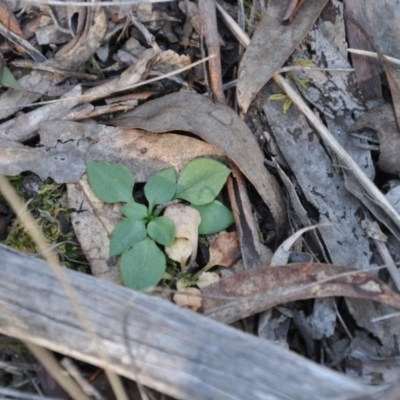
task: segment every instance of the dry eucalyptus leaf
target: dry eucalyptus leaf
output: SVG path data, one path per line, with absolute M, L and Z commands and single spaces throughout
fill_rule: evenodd
M 281 22 L 289 5 L 292 0 L 271 0 L 268 5 L 266 12 L 257 27 L 249 45 L 245 52 L 239 67 L 238 76 L 237 93 L 238 103 L 245 114 L 251 102 L 264 85 L 283 64 L 310 29 L 329 0 L 320 0 L 306 1 L 299 9 L 293 21 L 290 25 L 282 25 Z
M 385 57 L 381 51 L 375 44 L 374 46 L 376 52 L 384 70 L 386 74 L 387 81 L 389 85 L 393 104 L 396 117 L 397 125 L 400 129 L 400 71 L 392 66 L 388 60 Z M 352 23 L 356 25 L 363 35 L 368 37 L 371 42 L 373 42 L 372 38 L 370 38 L 369 34 L 365 28 L 357 21 L 351 18 L 348 18 Z
M 123 72 L 117 79 L 116 88 L 120 90 L 124 88 L 132 85 L 140 81 L 145 79 L 149 73 L 152 67 L 159 59 L 160 55 L 156 53 L 153 49 L 147 49 L 142 53 L 138 62 L 131 66 Z
M 17 19 L 13 13 L 7 1 L 0 1 L 0 21 L 6 28 L 20 37 L 24 38 L 21 28 Z M 10 45 L 7 41 L 3 39 L 0 45 L 0 50 L 4 53 L 12 49 L 12 44 Z M 25 50 L 17 45 L 15 46 L 19 53 L 26 54 Z
M 192 25 L 196 32 L 200 35 L 202 34 L 201 27 L 201 19 L 199 11 L 197 4 L 191 1 L 182 1 L 180 2 L 179 3 L 179 9 L 189 18 Z
M 166 208 L 163 215 L 168 217 L 174 221 L 176 230 L 175 237 L 178 238 L 183 238 L 187 239 L 190 243 L 191 247 L 190 262 L 193 262 L 196 258 L 197 254 L 198 240 L 198 228 L 201 222 L 201 218 L 199 212 L 193 208 L 182 204 L 173 204 Z
M 71 213 L 72 224 L 77 237 L 84 253 L 90 265 L 93 275 L 111 282 L 120 283 L 120 276 L 117 257 L 109 258 L 110 237 L 112 232 L 122 216 L 117 205 L 106 204 L 97 198 L 91 189 L 85 175 L 77 184 L 67 184 L 69 207 L 75 211 Z
M 202 305 L 201 291 L 196 288 L 191 287 L 189 288 L 184 288 L 178 291 L 180 292 L 174 294 L 173 299 L 178 306 L 191 309 L 192 311 L 196 311 L 200 309 Z
M 308 214 L 306 210 L 303 206 L 299 197 L 296 191 L 295 186 L 289 178 L 281 167 L 277 160 L 273 157 L 273 161 L 277 171 L 282 181 L 285 186 L 287 191 L 290 198 L 291 204 L 296 214 L 303 226 L 310 226 L 311 224 Z M 310 233 L 315 245 L 317 245 L 323 261 L 328 263 L 328 258 L 326 254 L 326 251 L 322 243 L 320 238 L 315 231 L 311 231 Z
M 368 128 L 375 130 L 378 134 L 380 143 L 380 153 L 378 165 L 383 171 L 397 176 L 400 172 L 400 134 L 392 104 L 384 104 L 365 113 L 356 121 L 349 131 L 354 132 L 361 129 Z
M 230 267 L 241 257 L 240 246 L 237 233 L 235 232 L 231 232 L 229 233 L 224 231 L 217 234 L 215 238 L 210 245 L 209 250 L 209 260 L 207 264 L 203 270 L 206 271 L 214 266 Z
M 219 282 L 221 278 L 220 277 L 217 273 L 213 272 L 202 272 L 199 276 L 198 280 L 196 284 L 200 289 L 202 289 L 207 286 L 211 284 Z
M 277 181 L 267 170 L 264 166 L 264 156 L 250 130 L 232 109 L 223 105 L 213 103 L 204 96 L 189 92 L 178 92 L 149 102 L 139 107 L 135 111 L 126 113 L 110 122 L 117 126 L 142 128 L 152 132 L 168 132 L 176 130 L 184 131 L 193 133 L 222 150 L 239 168 L 254 186 L 273 214 L 277 226 L 278 236 L 282 231 L 285 218 L 285 208 Z
M 374 301 L 400 309 L 400 294 L 392 291 L 390 287 L 371 274 L 350 267 L 346 267 L 329 264 L 309 263 L 283 265 L 277 268 L 265 267 L 255 270 L 248 271 L 231 277 L 222 279 L 217 283 L 208 286 L 201 291 L 203 298 L 202 304 L 205 315 L 225 323 L 230 323 L 286 302 L 314 298 L 322 298 L 334 296 L 341 296 Z M 236 300 L 227 300 L 222 297 L 236 297 Z
M 369 237 L 373 239 L 381 241 L 386 242 L 388 238 L 387 237 L 381 230 L 377 222 L 375 221 L 372 222 L 366 219 L 361 221 L 361 226 L 365 229 L 368 236 Z
M 82 7 L 69 5 L 67 7 L 67 19 L 71 34 L 73 37 L 81 35 L 86 23 L 91 22 L 87 20 L 87 13 L 88 9 L 86 7 Z
M 161 57 L 159 62 L 155 65 L 154 70 L 161 73 L 167 73 L 177 69 L 182 68 L 190 64 L 191 60 L 189 56 L 183 54 L 181 55 L 171 50 L 168 50 L 161 53 Z
M 386 193 L 386 197 L 387 199 L 392 205 L 396 210 L 396 211 L 400 213 L 400 185 L 398 184 L 395 186 L 391 187 L 389 191 Z
M 305 232 L 324 226 L 331 226 L 335 224 L 328 222 L 326 223 L 322 223 L 311 226 L 301 229 L 293 234 L 282 243 L 275 252 L 270 262 L 270 266 L 285 265 L 288 263 L 289 258 L 290 254 L 290 250 L 295 243 Z
M 372 58 L 350 53 L 352 64 L 355 70 L 355 74 L 358 82 L 358 86 L 362 93 L 365 101 L 381 100 L 383 97 L 380 77 L 379 64 L 377 60 Z M 363 21 L 364 26 L 373 38 L 375 33 L 371 30 L 371 25 L 376 19 L 376 13 L 370 22 L 367 14 L 367 9 L 373 7 L 378 7 L 380 15 L 384 8 L 382 2 L 379 6 L 376 2 L 359 2 L 351 0 L 345 0 L 344 3 L 346 7 L 346 13 L 350 15 L 357 21 Z M 354 49 L 373 51 L 367 40 L 350 21 L 346 20 L 346 26 L 348 46 Z M 385 29 L 387 25 L 380 23 L 378 28 L 380 32 Z
M 361 23 L 372 39 L 374 44 L 380 52 L 386 55 L 398 58 L 400 51 L 400 43 L 398 39 L 400 12 L 397 1 L 391 0 L 390 1 L 378 2 L 371 1 L 367 2 L 357 2 L 346 0 L 346 12 L 349 12 L 350 2 L 353 8 L 362 8 L 362 12 L 358 15 L 354 14 L 355 19 Z M 400 105 L 399 88 L 399 71 L 395 69 L 381 57 L 381 63 L 386 73 L 392 94 L 392 98 L 397 116 L 397 121 L 399 121 L 399 110 Z M 359 38 L 361 35 L 358 29 L 349 20 L 347 24 L 349 32 L 352 27 L 356 32 Z M 379 69 L 375 68 L 378 82 L 376 85 L 380 91 L 381 86 L 379 82 Z M 354 48 L 361 49 L 364 47 L 350 45 Z M 371 74 L 367 76 L 371 80 Z M 361 90 L 363 85 L 360 83 Z
M 24 171 L 31 171 L 40 176 L 43 180 L 50 177 L 59 183 L 77 183 L 86 169 L 85 162 L 87 158 L 98 161 L 103 160 L 128 167 L 134 173 L 137 182 L 145 182 L 153 175 L 161 170 L 174 166 L 178 172 L 191 160 L 198 157 L 208 157 L 223 156 L 221 152 L 213 146 L 197 139 L 171 133 L 162 135 L 143 131 L 136 129 L 123 129 L 94 124 L 86 124 L 68 121 L 53 121 L 40 124 L 41 148 L 33 148 L 10 141 L 4 141 L 0 142 L 2 154 L 0 161 L 0 173 L 12 176 L 18 175 Z
M 165 246 L 165 251 L 169 258 L 175 261 L 180 263 L 181 269 L 184 269 L 190 256 L 192 255 L 193 251 L 192 245 L 188 238 L 176 238 L 174 242 L 171 246 Z

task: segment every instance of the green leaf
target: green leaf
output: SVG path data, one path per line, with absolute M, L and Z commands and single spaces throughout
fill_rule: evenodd
M 293 100 L 289 98 L 284 102 L 283 107 L 283 114 L 286 114 L 290 107 L 293 101 L 291 101 Z
M 204 158 L 198 158 L 188 163 L 182 170 L 178 180 L 175 198 L 180 198 L 186 200 L 191 203 L 197 205 L 204 205 L 214 200 L 221 190 L 225 183 L 227 178 L 231 171 L 223 164 L 212 159 Z
M 285 94 L 273 94 L 268 97 L 268 100 L 274 101 L 279 100 L 287 100 L 288 98 L 289 97 Z
M 110 244 L 110 257 L 121 254 L 135 244 L 145 239 L 147 236 L 145 225 L 140 221 L 124 218 L 117 225 L 112 234 Z
M 149 203 L 150 209 L 152 209 L 154 205 L 162 204 L 172 200 L 176 191 L 176 177 L 175 170 L 173 167 L 162 171 L 158 173 L 151 177 L 144 187 L 145 195 Z
M 199 234 L 203 235 L 216 233 L 221 231 L 227 228 L 234 223 L 234 220 L 232 212 L 218 200 L 214 200 L 214 201 L 206 205 L 202 206 L 190 205 L 194 208 L 199 211 L 201 218 L 201 222 L 199 226 Z
M 146 239 L 134 245 L 134 247 L 122 254 L 120 262 L 120 268 L 122 281 L 124 285 L 135 290 L 142 290 L 158 284 L 162 277 L 166 269 L 166 258 L 162 251 L 157 246 L 153 240 L 146 238 Z
M 141 204 L 134 201 L 128 203 L 120 208 L 121 213 L 126 217 L 133 220 L 142 220 L 148 217 L 148 212 L 147 207 L 142 204 Z
M 2 85 L 16 90 L 25 92 L 26 91 L 14 77 L 9 69 L 5 66 L 4 66 L 0 73 L 0 84 Z
M 160 244 L 167 246 L 171 246 L 174 241 L 175 237 L 175 223 L 168 217 L 161 216 L 163 217 L 157 217 L 152 220 L 147 226 L 147 232 L 150 237 L 154 240 Z
M 110 164 L 106 162 L 96 162 L 88 159 L 86 163 L 87 167 L 87 172 L 89 183 L 94 192 L 99 199 L 106 203 L 127 202 L 125 203 L 131 202 L 133 198 L 132 193 L 135 181 L 134 177 L 130 170 L 125 167 L 114 164 Z

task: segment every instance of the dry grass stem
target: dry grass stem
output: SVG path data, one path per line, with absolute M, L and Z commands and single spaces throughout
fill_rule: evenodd
M 361 55 L 377 59 L 379 59 L 379 57 L 377 53 L 364 50 L 363 50 L 348 48 L 347 51 L 353 54 Z M 392 63 L 397 64 L 395 65 L 400 65 L 400 59 L 384 55 L 385 58 Z
M 76 300 L 75 290 L 66 278 L 63 270 L 60 266 L 59 261 L 43 234 L 37 226 L 33 218 L 27 209 L 25 205 L 7 179 L 2 175 L 0 175 L 0 191 L 21 222 L 25 230 L 32 238 L 45 258 L 64 290 L 85 330 L 95 345 L 98 352 L 99 356 L 104 362 L 103 368 L 104 368 L 111 385 L 118 400 L 128 400 L 125 390 L 119 377 L 107 367 L 109 363 L 106 355 L 97 337 L 81 307 Z M 38 346 L 34 345 L 34 349 L 39 354 Z M 30 344 L 26 343 L 27 347 L 30 348 Z M 59 382 L 62 387 L 63 385 L 61 382 Z
M 121 88 L 110 93 L 105 94 L 105 96 L 119 92 L 137 88 L 157 81 L 162 80 L 181 73 L 207 61 L 215 56 L 212 55 L 190 64 L 186 66 L 165 74 L 137 83 L 133 85 Z M 24 105 L 24 107 L 31 107 L 43 105 L 56 103 L 67 100 L 64 98 L 60 98 L 62 99 L 58 99 L 40 102 L 32 103 Z M 100 97 L 93 98 L 93 95 L 83 95 L 78 98 L 85 100 L 82 103 L 91 101 L 100 99 Z M 20 109 L 22 106 L 13 106 L 11 107 L 4 107 L 0 108 L 0 110 L 16 109 Z M 71 102 L 71 97 L 66 98 Z
M 46 369 L 48 372 L 58 383 L 73 399 L 80 400 L 91 400 L 82 390 L 79 386 L 60 366 L 53 353 L 46 349 L 38 345 L 27 342 L 24 343 L 29 350 L 40 362 Z

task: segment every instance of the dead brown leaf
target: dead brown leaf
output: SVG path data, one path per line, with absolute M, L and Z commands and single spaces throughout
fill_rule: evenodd
M 216 146 L 229 156 L 254 186 L 273 214 L 277 227 L 278 234 L 282 231 L 285 215 L 285 207 L 281 197 L 279 186 L 276 180 L 267 170 L 264 166 L 264 157 L 253 135 L 247 126 L 232 109 L 220 104 L 214 104 L 206 98 L 198 94 L 187 92 L 178 92 L 149 102 L 139 107 L 134 111 L 112 120 L 111 124 L 122 127 L 135 127 L 154 132 L 167 132 L 178 130 L 194 133 L 206 141 Z
M 209 250 L 210 255 L 209 260 L 206 266 L 202 269 L 202 273 L 207 271 L 214 266 L 218 266 L 229 267 L 241 257 L 240 246 L 237 233 L 235 232 L 220 232 L 215 238 L 210 245 Z
M 81 35 L 85 27 L 85 23 L 87 23 L 87 17 L 88 9 L 89 8 L 69 5 L 67 7 L 67 18 L 68 24 L 71 34 L 73 37 Z M 84 0 L 77 0 L 80 1 L 86 1 Z
M 386 173 L 397 175 L 400 173 L 400 160 L 399 156 L 400 152 L 400 134 L 393 106 L 390 104 L 386 104 L 375 108 L 363 114 L 352 126 L 348 132 L 353 132 L 365 128 L 369 128 L 374 130 L 378 133 L 380 145 L 380 153 L 378 165 Z
M 246 181 L 243 175 L 237 167 L 233 167 L 231 176 L 228 178 L 227 187 L 238 236 L 242 260 L 242 265 L 244 270 L 254 269 L 269 264 L 271 258 L 273 253 L 269 248 L 260 242 L 259 231 L 259 227 L 253 212 L 253 207 L 248 195 L 246 185 Z
M 8 29 L 12 32 L 19 36 L 19 37 L 24 38 L 24 36 L 21 30 L 19 23 L 8 4 L 2 0 L 0 0 L 0 22 Z M 6 41 L 0 46 L 0 50 L 4 52 L 9 51 L 10 47 Z M 20 53 L 25 54 L 25 50 L 21 47 L 17 45 L 16 48 Z
M 0 172 L 6 175 L 15 176 L 24 171 L 33 171 L 43 179 L 51 176 L 57 183 L 76 183 L 86 170 L 85 161 L 88 158 L 95 160 L 105 160 L 112 163 L 118 163 L 127 167 L 135 174 L 137 182 L 147 181 L 151 176 L 163 169 L 174 166 L 178 172 L 193 158 L 202 157 L 222 157 L 222 153 L 213 146 L 197 139 L 175 134 L 160 135 L 135 129 L 122 129 L 93 124 L 86 124 L 69 121 L 52 121 L 40 124 L 40 143 L 42 147 L 36 148 L 21 145 L 12 141 L 0 141 L 0 147 L 2 154 L 0 161 Z
M 380 100 L 383 98 L 382 89 L 379 73 L 379 62 L 375 59 L 355 54 L 351 54 L 351 59 L 359 85 L 358 85 L 363 95 L 364 101 L 376 100 Z M 371 6 L 373 2 L 368 3 L 351 0 L 345 0 L 346 9 L 346 13 L 350 15 L 358 21 L 363 21 L 363 23 L 372 36 L 374 36 L 371 30 L 371 21 L 369 21 L 367 13 L 367 8 Z M 363 50 L 374 51 L 368 42 L 352 23 L 345 19 L 346 24 L 347 36 L 349 47 Z M 380 24 L 380 30 L 383 28 Z M 380 7 L 381 11 L 384 7 Z
M 271 0 L 268 5 L 267 10 L 257 27 L 249 45 L 241 61 L 238 73 L 237 96 L 240 107 L 245 114 L 251 102 L 264 85 L 283 64 L 295 48 L 311 28 L 317 18 L 329 0 L 320 0 L 306 1 L 299 9 L 293 21 L 289 26 L 281 24 L 292 0 Z
M 327 223 L 323 223 L 311 226 L 301 229 L 293 234 L 282 243 L 275 252 L 270 262 L 270 266 L 285 265 L 287 264 L 290 256 L 290 251 L 292 247 L 298 239 L 300 239 L 303 234 L 304 233 L 310 230 L 316 229 L 316 228 L 324 226 L 330 226 L 335 224 L 328 222 Z
M 361 32 L 376 52 L 384 70 L 386 74 L 387 79 L 391 92 L 392 100 L 397 122 L 397 125 L 400 129 L 400 71 L 394 68 L 385 57 L 378 46 L 376 46 L 372 38 L 360 23 L 350 16 L 347 16 L 348 20 L 352 22 Z
M 303 299 L 320 298 L 335 296 L 342 296 L 360 299 L 371 300 L 400 309 L 400 294 L 393 291 L 387 285 L 371 274 L 348 267 L 344 267 L 330 264 L 308 263 L 283 265 L 275 268 L 265 267 L 222 279 L 218 283 L 210 285 L 202 290 L 204 314 L 214 319 L 227 323 L 255 314 L 280 304 Z
M 67 186 L 68 190 L 68 199 L 70 208 L 77 211 L 71 213 L 71 221 L 82 249 L 90 265 L 92 273 L 95 276 L 111 282 L 117 283 L 121 282 L 117 257 L 109 258 L 110 237 L 116 225 L 122 217 L 117 205 L 106 204 L 99 200 L 92 191 L 85 175 L 78 184 L 70 184 Z

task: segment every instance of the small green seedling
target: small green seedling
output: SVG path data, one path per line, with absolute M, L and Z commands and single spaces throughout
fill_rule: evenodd
M 120 210 L 124 217 L 117 225 L 112 234 L 110 244 L 110 256 L 121 256 L 120 265 L 121 275 L 124 285 L 136 290 L 140 290 L 157 285 L 165 273 L 167 261 L 166 256 L 159 246 L 171 246 L 175 239 L 175 224 L 170 218 L 160 215 L 163 205 L 175 199 L 181 199 L 187 201 L 191 206 L 199 211 L 201 218 L 201 223 L 199 227 L 199 234 L 212 234 L 225 229 L 233 223 L 233 217 L 232 212 L 216 199 L 230 173 L 230 169 L 219 162 L 206 158 L 198 158 L 188 163 L 183 169 L 178 179 L 174 168 L 169 168 L 158 173 L 151 177 L 144 187 L 144 192 L 148 205 L 137 203 L 132 196 L 136 179 L 129 169 L 116 164 L 88 160 L 86 164 L 89 183 L 97 197 L 105 203 L 123 203 Z

